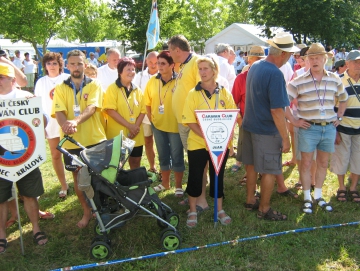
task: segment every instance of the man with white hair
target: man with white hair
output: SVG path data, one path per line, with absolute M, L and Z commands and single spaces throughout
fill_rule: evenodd
M 133 83 L 137 86 L 144 92 L 146 87 L 147 83 L 151 77 L 157 75 L 158 71 L 158 64 L 157 60 L 158 52 L 154 51 L 148 54 L 145 61 L 146 61 L 147 67 L 145 70 L 138 73 L 135 76 Z M 145 149 L 146 155 L 150 165 L 149 171 L 156 172 L 155 164 L 155 160 L 154 143 L 153 134 L 150 122 L 146 114 L 143 120 L 143 127 L 145 143 Z
M 322 196 L 322 187 L 325 181 L 330 153 L 334 152 L 334 144 L 336 136 L 336 128 L 340 123 L 344 114 L 348 97 L 340 78 L 335 74 L 325 70 L 325 65 L 328 57 L 332 57 L 332 53 L 326 52 L 324 46 L 319 43 L 313 43 L 307 51 L 307 57 L 311 68 L 306 72 L 292 81 L 288 85 L 288 92 L 290 100 L 296 102 L 298 118 L 306 120 L 311 126 L 307 129 L 299 128 L 298 137 L 298 148 L 301 153 L 301 160 L 300 177 L 303 188 L 304 202 L 302 209 L 303 212 L 309 214 L 313 213 L 313 201 L 310 193 L 311 185 L 311 177 L 310 170 L 314 151 L 317 151 L 316 165 L 317 163 L 314 194 L 314 198 L 318 206 L 330 213 L 333 209 L 330 204 L 326 202 Z M 337 100 L 339 103 L 337 112 L 334 111 L 334 107 Z
M 225 78 L 228 81 L 230 90 L 231 92 L 236 76 L 234 68 L 228 63 L 230 56 L 231 49 L 230 45 L 222 43 L 219 43 L 216 47 L 215 52 L 218 56 L 218 61 L 220 70 L 219 74 Z
M 118 73 L 117 66 L 121 57 L 121 55 L 118 49 L 114 48 L 110 48 L 107 52 L 106 54 L 107 58 L 107 64 L 102 66 L 98 69 L 98 74 L 97 78 L 100 83 L 102 87 L 103 92 L 106 92 L 107 88 L 118 79 Z

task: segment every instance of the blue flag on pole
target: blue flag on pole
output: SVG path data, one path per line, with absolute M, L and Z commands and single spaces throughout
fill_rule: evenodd
M 157 6 L 157 2 L 158 1 L 154 0 L 153 3 L 152 11 L 148 26 L 147 33 L 146 33 L 148 45 L 148 50 L 154 49 L 157 44 L 159 39 L 159 33 L 160 31 L 158 13 Z

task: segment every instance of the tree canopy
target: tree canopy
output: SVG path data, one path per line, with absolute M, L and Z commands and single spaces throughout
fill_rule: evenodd
M 58 0 L 27 0 L 25 1 L 4 1 L 0 6 L 0 33 L 13 40 L 20 40 L 31 43 L 40 59 L 40 55 L 36 45 L 43 45 L 44 52 L 51 37 L 58 33 L 65 23 L 67 17 L 82 7 L 76 1 L 68 0 L 56 1 Z M 86 3 L 86 0 L 82 3 Z
M 250 2 L 250 15 L 256 24 L 264 25 L 268 28 L 271 27 L 280 26 L 292 33 L 297 43 L 306 43 L 310 41 L 318 41 L 328 45 L 341 45 L 347 42 L 355 44 L 359 37 L 360 23 L 360 5 L 358 0 L 299 0 L 295 1 L 287 0 L 259 0 Z

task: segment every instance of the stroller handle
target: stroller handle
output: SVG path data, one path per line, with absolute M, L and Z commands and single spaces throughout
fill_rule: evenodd
M 58 148 L 62 148 L 62 145 L 67 141 L 69 141 L 82 149 L 85 149 L 85 147 L 75 140 L 70 136 L 68 135 L 64 135 L 64 137 L 59 143 L 57 147 L 57 148 L 60 152 L 60 149 Z
M 152 183 L 158 181 L 158 179 L 157 174 L 149 171 L 147 171 L 147 175 L 152 182 Z

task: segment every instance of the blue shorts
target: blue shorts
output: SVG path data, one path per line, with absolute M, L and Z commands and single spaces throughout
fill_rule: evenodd
M 298 135 L 298 147 L 299 151 L 304 152 L 314 152 L 316 149 L 325 152 L 332 153 L 335 149 L 334 145 L 336 134 L 336 127 L 331 123 L 325 126 L 317 125 L 312 125 L 307 129 L 299 128 Z

